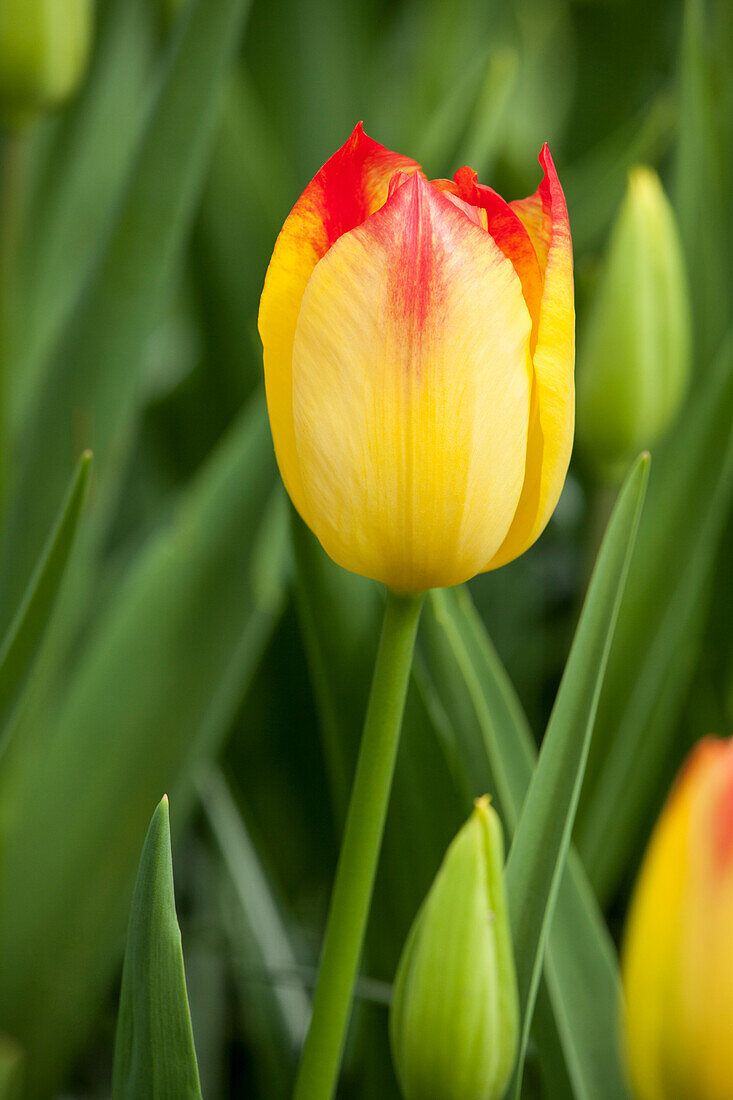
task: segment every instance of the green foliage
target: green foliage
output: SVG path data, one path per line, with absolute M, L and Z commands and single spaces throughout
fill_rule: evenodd
M 733 342 L 728 338 L 714 368 L 655 461 L 648 500 L 639 535 L 639 551 L 632 564 L 619 618 L 618 633 L 599 707 L 598 729 L 578 831 L 580 849 L 593 881 L 602 898 L 608 897 L 623 873 L 636 837 L 648 818 L 649 810 L 660 798 L 674 758 L 676 728 L 686 688 L 699 653 L 700 639 L 709 602 L 713 567 L 733 495 L 733 444 L 730 433 L 730 412 L 733 401 Z
M 703 732 L 731 733 L 733 410 L 731 178 L 733 119 L 733 16 L 725 0 L 592 4 L 558 0 L 423 2 L 419 0 L 191 0 L 185 4 L 98 0 L 89 67 L 76 96 L 54 113 L 0 138 L 0 1097 L 108 1096 L 115 1028 L 136 1034 L 153 998 L 172 997 L 188 1066 L 194 1066 L 173 897 L 166 811 L 157 810 L 145 848 L 127 950 L 120 1019 L 115 988 L 123 958 L 126 916 L 149 812 L 165 789 L 172 795 L 177 890 L 201 1083 L 208 1100 L 234 1095 L 289 1097 L 307 1020 L 333 874 L 378 640 L 383 592 L 336 567 L 290 508 L 276 474 L 266 416 L 255 314 L 275 235 L 304 184 L 361 118 L 374 138 L 422 160 L 428 175 L 450 176 L 464 161 L 508 199 L 535 191 L 540 143 L 548 139 L 568 199 L 576 265 L 578 332 L 582 337 L 602 298 L 601 264 L 633 164 L 652 165 L 672 200 L 688 271 L 693 323 L 692 385 L 655 449 L 634 552 L 631 537 L 643 470 L 632 472 L 593 570 L 613 502 L 579 460 L 548 530 L 524 558 L 463 588 L 427 596 L 340 1090 L 345 1100 L 399 1096 L 389 1054 L 386 1005 L 404 941 L 449 845 L 477 796 L 490 791 L 510 847 L 507 881 L 528 1042 L 522 1096 L 527 1100 L 629 1100 L 618 1046 L 618 939 L 632 879 L 661 801 L 687 748 Z M 121 1041 L 117 1048 L 116 1095 L 164 1095 L 163 1087 L 126 1083 Z M 168 1095 L 197 1095 L 193 1072 Z M 167 1080 L 181 1062 L 164 1054 L 156 1063 Z M 632 303 L 642 302 L 622 269 L 617 281 Z
M 4 724 L 29 675 L 40 642 L 54 606 L 74 541 L 87 486 L 92 457 L 90 452 L 85 452 L 80 459 L 66 499 L 7 634 L 0 647 L 0 727 Z
M 132 900 L 126 946 L 116 1035 L 112 1093 L 114 1100 L 125 1100 L 147 1096 L 168 1100 L 200 1100 L 201 1094 L 186 988 L 180 933 L 176 913 L 170 843 L 168 796 L 163 796 L 153 816 L 145 839 Z
M 638 459 L 621 492 L 602 545 L 539 757 L 517 825 L 507 864 L 507 885 L 512 915 L 512 932 L 517 961 L 517 976 L 524 1026 L 514 1093 L 519 1098 L 525 1052 L 545 942 L 571 834 L 593 730 L 600 693 L 639 520 L 648 474 L 649 456 Z
M 514 833 L 536 763 L 536 750 L 524 712 L 466 589 L 432 593 L 425 612 L 423 635 L 426 669 L 418 677 L 424 692 L 432 698 L 432 709 L 452 760 L 452 772 L 469 796 L 479 789 L 493 789 L 510 835 Z M 550 921 L 545 958 L 545 990 L 540 986 L 535 1037 L 543 1064 L 560 1061 L 578 1099 L 619 1100 L 626 1095 L 615 1035 L 618 1013 L 619 979 L 614 947 L 576 852 L 570 849 L 557 892 L 554 914 Z M 548 1016 L 554 1013 L 556 1028 L 548 1027 Z

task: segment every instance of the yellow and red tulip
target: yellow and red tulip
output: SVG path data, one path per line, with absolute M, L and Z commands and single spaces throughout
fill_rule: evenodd
M 727 1100 L 733 1095 L 733 830 L 733 742 L 707 738 L 695 748 L 682 771 L 657 824 L 644 860 L 627 922 L 622 961 L 627 1059 L 632 1084 L 637 1100 Z
M 360 126 L 320 170 L 295 205 L 277 240 L 266 278 L 259 313 L 269 414 L 280 471 L 295 506 L 329 554 L 342 566 L 406 592 L 455 584 L 514 559 L 534 542 L 552 514 L 564 482 L 572 446 L 574 417 L 574 313 L 571 240 L 564 197 L 547 146 L 539 156 L 545 175 L 535 196 L 508 204 L 464 167 L 450 180 L 427 181 L 415 162 L 376 144 Z

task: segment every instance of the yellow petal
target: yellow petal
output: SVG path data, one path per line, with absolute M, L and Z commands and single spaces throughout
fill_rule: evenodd
M 574 429 L 574 389 L 575 329 L 572 250 L 566 204 L 549 151 L 545 145 L 539 159 L 546 173 L 537 193 L 526 200 L 509 203 L 529 232 L 543 275 L 543 290 L 534 356 L 534 383 L 524 485 L 514 521 L 504 543 L 485 568 L 494 569 L 519 556 L 539 537 L 555 508 L 564 483 L 571 455 Z
M 276 455 L 284 483 L 297 509 L 305 517 L 302 486 L 293 425 L 292 368 L 293 339 L 304 290 L 315 266 L 340 235 L 356 227 L 383 204 L 387 197 L 390 178 L 396 170 L 413 171 L 419 166 L 410 158 L 391 152 L 367 136 L 359 123 L 348 140 L 322 167 L 303 193 L 285 223 L 276 243 L 266 277 L 260 305 L 258 325 L 263 347 L 267 402 Z
M 627 922 L 622 959 L 622 972 L 626 1006 L 626 1049 L 631 1080 L 638 1100 L 667 1100 L 671 1097 L 693 1097 L 697 1100 L 726 1100 L 733 1095 L 733 1064 L 730 1057 L 733 1022 L 733 743 L 707 738 L 693 751 L 660 817 L 645 856 Z
M 514 515 L 523 482 L 532 367 L 529 349 L 531 322 L 516 271 L 488 234 L 417 174 L 395 190 L 387 204 L 360 227 L 341 237 L 315 268 L 303 297 L 293 350 L 293 405 L 296 443 L 308 521 L 329 554 L 342 566 L 405 591 L 458 583 L 480 571 L 502 543 Z

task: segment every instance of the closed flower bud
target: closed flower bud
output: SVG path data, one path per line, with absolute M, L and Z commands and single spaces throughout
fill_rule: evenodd
M 515 1063 L 518 1033 L 518 999 L 503 877 L 503 844 L 500 822 L 488 799 L 483 797 L 448 849 L 442 865 L 411 930 L 397 971 L 390 1014 L 390 1033 L 395 1069 L 405 1100 L 501 1100 Z
M 552 514 L 565 478 L 572 445 L 574 410 L 574 312 L 571 245 L 565 200 L 547 147 L 540 153 L 545 175 L 535 196 L 508 204 L 464 167 L 450 180 L 427 181 L 415 162 L 370 140 L 360 126 L 311 181 L 284 224 L 268 269 L 259 314 L 269 415 L 280 472 L 295 506 L 331 556 L 342 566 L 407 592 L 454 584 L 513 559 L 534 542 Z
M 733 742 L 709 738 L 699 743 L 684 767 L 655 828 L 641 870 L 628 917 L 622 959 L 627 1057 L 631 1083 L 638 1100 L 728 1100 L 733 1096 L 733 820 Z
M 612 231 L 608 255 L 581 346 L 580 368 L 578 380 L 578 442 L 601 474 L 614 481 L 640 450 L 652 447 L 670 425 L 684 398 L 690 371 L 690 312 L 683 256 L 673 212 L 656 174 L 647 168 L 636 168 L 630 173 L 627 192 Z
M 0 7 L 0 108 L 5 119 L 12 123 L 26 120 L 37 112 L 59 105 L 73 93 L 84 74 L 90 46 L 93 17 L 92 0 L 2 0 Z

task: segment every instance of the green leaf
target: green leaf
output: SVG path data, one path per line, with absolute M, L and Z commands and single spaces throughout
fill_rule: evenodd
M 267 1028 L 269 1041 L 277 1044 L 277 1057 L 286 1061 L 291 1072 L 304 1038 L 310 1017 L 310 997 L 299 975 L 297 959 L 290 938 L 290 933 L 257 852 L 224 777 L 219 769 L 212 767 L 201 776 L 197 785 L 202 806 L 236 902 L 236 919 L 231 928 L 232 951 L 238 962 L 238 970 L 246 969 L 251 977 L 244 998 L 250 1008 L 256 1011 L 260 1033 Z
M 707 369 L 729 322 L 731 297 L 729 258 L 731 239 L 728 214 L 731 183 L 730 160 L 733 153 L 729 136 L 730 121 L 720 115 L 721 94 L 716 81 L 715 60 L 705 0 L 685 0 L 679 66 L 679 93 L 680 111 L 673 197 L 689 271 L 694 274 L 690 281 L 697 351 L 701 368 Z M 722 64 L 730 66 L 729 50 Z
M 61 697 L 53 697 L 41 721 L 28 722 L 16 730 L 0 769 L 0 805 L 24 809 L 2 818 L 3 886 L 0 898 L 0 1020 L 28 1049 L 29 1095 L 46 1095 L 84 1035 L 115 966 L 125 892 L 130 889 L 149 806 L 165 788 L 185 803 L 189 770 L 219 746 L 281 610 L 284 593 L 274 602 L 272 581 L 261 587 L 262 569 L 253 569 L 253 555 L 259 544 L 261 519 L 271 495 L 275 474 L 263 398 L 258 397 L 219 447 L 169 518 L 121 579 L 80 654 Z M 276 542 L 270 543 L 273 560 L 282 552 Z
M 192 221 L 217 117 L 223 80 L 235 50 L 247 0 L 194 0 L 183 18 L 142 136 L 118 207 L 96 263 L 38 385 L 18 442 L 16 460 L 8 503 L 0 582 L 2 602 L 13 603 L 18 597 L 39 551 L 70 470 L 69 456 L 88 446 L 94 451 L 99 486 L 91 531 L 101 527 L 124 457 L 133 421 L 143 347 L 157 318 L 174 261 Z
M 277 234 L 299 190 L 292 178 L 292 165 L 278 145 L 277 139 L 242 67 L 238 67 L 230 81 L 202 200 L 195 241 L 196 270 L 207 333 L 207 348 L 224 384 L 207 391 L 207 402 L 226 401 L 231 393 L 239 397 L 262 377 L 261 347 L 254 330 L 263 278 Z
M 27 679 L 40 643 L 51 615 L 73 545 L 90 472 L 92 455 L 86 451 L 80 460 L 65 501 L 10 628 L 0 647 L 0 730 L 4 724 Z
M 484 181 L 490 178 L 501 143 L 506 112 L 517 79 L 519 60 L 517 51 L 507 47 L 498 47 L 490 53 L 485 74 L 463 144 L 459 150 L 456 161 L 457 165 L 468 165 L 477 172 L 479 179 Z
M 452 754 L 456 771 L 469 799 L 487 790 L 495 794 L 508 835 L 513 835 L 536 762 L 537 752 L 523 710 L 466 588 L 431 593 L 425 608 L 421 630 L 425 670 L 417 663 L 418 678 Z M 543 1017 L 535 1030 L 542 1066 L 551 1060 L 554 1045 L 559 1037 L 574 1096 L 581 1100 L 623 1100 L 627 1095 L 616 1039 L 619 991 L 619 979 L 614 947 L 579 860 L 571 848 L 559 887 L 554 916 L 550 925 L 545 962 L 545 981 L 548 993 L 543 1004 Z M 554 1030 L 546 1018 L 549 1003 L 555 1018 Z
M 7 378 L 13 430 L 17 429 L 27 411 L 50 349 L 92 266 L 107 222 L 119 197 L 145 116 L 151 60 L 150 5 L 144 0 L 128 0 L 124 3 L 98 4 L 99 14 L 91 68 L 80 95 L 56 120 L 28 204 L 19 276 L 23 319 L 16 335 L 16 363 Z
M 603 678 L 640 515 L 648 475 L 649 457 L 642 456 L 629 474 L 609 522 L 539 757 L 517 826 L 507 862 L 507 878 L 523 1025 L 514 1090 L 519 1097 L 527 1041 L 548 931 L 570 840 Z
M 377 587 L 373 582 L 335 566 L 295 512 L 291 510 L 291 528 L 296 566 L 294 581 L 294 594 L 320 720 L 326 765 L 338 822 L 344 821 L 361 728 L 367 704 L 374 658 L 379 637 L 381 604 Z
M 125 954 L 115 1046 L 112 1093 L 114 1100 L 135 1100 L 147 1096 L 162 1100 L 184 1100 L 201 1097 L 201 1092 L 186 987 L 180 931 L 176 915 L 167 795 L 163 797 L 153 816 L 145 839 L 132 901 Z
M 642 111 L 605 138 L 579 161 L 564 169 L 562 182 L 571 215 L 571 225 L 574 251 L 578 256 L 595 245 L 608 227 L 624 195 L 629 169 L 640 163 L 656 165 L 672 144 L 677 116 L 676 106 L 669 91 L 663 89 L 645 106 Z
M 709 587 L 724 526 L 733 496 L 733 443 L 730 432 L 730 411 L 733 404 L 733 337 L 731 333 L 709 378 L 700 387 L 655 459 L 646 506 L 625 593 L 600 704 L 595 738 L 579 813 L 577 840 L 583 861 L 601 898 L 607 900 L 632 858 L 639 836 L 659 801 L 677 763 L 675 734 L 686 691 L 695 667 L 709 601 Z
M 458 136 L 463 132 L 485 84 L 487 71 L 491 61 L 489 50 L 483 49 L 465 67 L 445 98 L 441 99 L 436 109 L 428 120 L 423 132 L 411 142 L 411 153 L 429 174 L 442 170 L 447 171 L 456 148 Z

